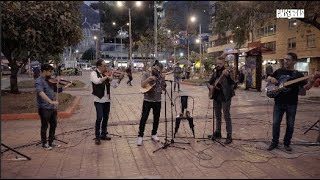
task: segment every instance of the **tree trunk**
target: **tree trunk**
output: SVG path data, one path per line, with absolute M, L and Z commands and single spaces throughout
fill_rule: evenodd
M 13 64 L 11 67 L 10 83 L 10 92 L 13 94 L 19 94 L 18 85 L 17 79 L 17 75 L 19 70 L 19 66 L 18 68 L 17 64 Z

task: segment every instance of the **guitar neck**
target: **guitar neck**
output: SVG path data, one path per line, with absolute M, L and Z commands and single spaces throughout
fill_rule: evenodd
M 308 79 L 314 75 L 310 75 L 308 76 L 302 77 L 289 81 L 284 83 L 284 86 L 288 86 L 295 83 Z

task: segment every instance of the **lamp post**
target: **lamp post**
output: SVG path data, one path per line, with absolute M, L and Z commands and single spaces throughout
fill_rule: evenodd
M 189 19 L 187 22 L 187 47 L 188 45 L 187 54 L 187 60 L 189 61 L 190 52 L 190 48 L 189 35 Z M 192 23 L 196 21 L 196 17 L 195 16 L 191 16 L 190 19 L 190 20 Z
M 123 32 L 122 28 L 127 25 L 128 27 L 129 25 L 129 23 L 126 23 L 126 25 L 120 26 L 120 39 L 121 49 L 120 47 L 121 53 L 120 51 L 121 55 L 120 53 L 120 60 L 122 64 L 122 51 L 123 49 L 122 44 Z M 114 22 L 112 23 L 114 27 L 115 26 L 118 25 Z
M 98 48 L 97 45 L 98 44 L 97 41 L 97 36 L 94 36 L 95 46 L 95 52 L 96 50 L 95 55 L 96 55 L 95 59 L 97 60 L 98 56 L 97 53 L 98 55 L 97 48 Z
M 132 34 L 131 30 L 132 26 L 131 19 L 131 11 L 132 7 L 130 8 L 129 8 L 125 6 L 124 5 L 122 1 L 117 1 L 117 6 L 119 7 L 123 7 L 123 6 L 127 8 L 129 13 L 129 64 L 132 64 Z M 139 7 L 143 4 L 142 3 L 141 1 L 136 1 L 136 6 Z

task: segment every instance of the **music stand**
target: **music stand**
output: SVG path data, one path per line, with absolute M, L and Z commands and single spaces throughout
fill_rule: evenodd
M 197 139 L 201 139 L 196 142 L 211 140 L 209 141 L 217 142 L 224 147 L 225 147 L 224 144 L 222 144 L 219 140 L 218 142 L 214 136 L 215 126 L 215 111 L 214 113 L 215 109 L 214 100 L 213 101 L 213 115 L 212 130 L 213 135 L 212 133 L 212 135 L 208 135 L 208 137 L 206 138 L 202 137 L 204 138 L 199 138 Z
M 166 149 L 168 147 L 173 147 L 182 149 L 186 149 L 187 148 L 174 146 L 172 144 L 176 143 L 185 144 L 189 144 L 191 143 L 179 142 L 175 142 L 173 138 L 173 107 L 174 105 L 172 99 L 172 82 L 174 81 L 170 80 L 166 80 L 164 81 L 169 81 L 171 84 L 171 98 L 170 96 L 166 89 L 165 90 L 165 143 L 161 142 L 163 145 L 164 146 L 159 148 L 152 152 L 154 153 L 161 149 Z M 168 120 L 167 122 L 166 106 L 166 102 L 167 96 L 168 96 L 171 103 L 171 107 L 172 123 L 172 136 L 170 142 L 169 141 L 167 138 L 167 124 Z
M 8 146 L 2 143 L 1 144 L 1 145 L 14 152 L 26 158 L 27 160 L 31 160 L 31 158 L 17 151 L 12 148 L 11 148 Z

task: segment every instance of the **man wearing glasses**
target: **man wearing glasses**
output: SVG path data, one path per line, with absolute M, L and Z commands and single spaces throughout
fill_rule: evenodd
M 93 90 L 92 94 L 94 95 L 94 103 L 96 110 L 95 136 L 95 144 L 100 146 L 101 142 L 100 140 L 111 140 L 111 137 L 108 137 L 107 126 L 111 103 L 110 105 L 111 100 L 110 89 L 110 83 L 112 79 L 111 73 L 107 73 L 107 65 L 105 61 L 101 59 L 97 61 L 96 65 L 97 69 L 96 70 L 91 72 L 91 79 Z
M 280 132 L 280 127 L 283 115 L 286 113 L 286 131 L 283 144 L 286 151 L 292 151 L 292 148 L 290 146 L 291 140 L 293 135 L 295 118 L 296 114 L 297 106 L 298 102 L 299 86 L 305 90 L 309 90 L 312 87 L 315 80 L 320 77 L 320 72 L 317 70 L 313 77 L 309 78 L 309 81 L 306 80 L 295 83 L 287 87 L 288 90 L 279 94 L 275 98 L 273 114 L 273 126 L 272 130 L 273 137 L 272 142 L 268 149 L 270 151 L 278 147 Z M 298 78 L 303 77 L 303 74 L 295 70 L 294 67 L 297 62 L 297 55 L 294 53 L 288 53 L 284 59 L 284 68 L 281 68 L 275 71 L 272 75 L 266 79 L 273 84 L 281 83 L 281 79 L 286 78 L 289 80 L 297 79 Z

